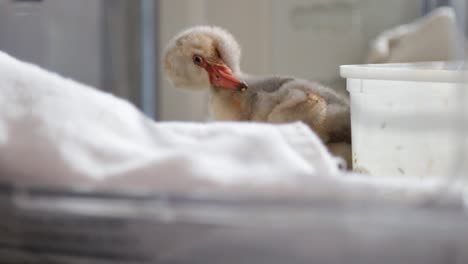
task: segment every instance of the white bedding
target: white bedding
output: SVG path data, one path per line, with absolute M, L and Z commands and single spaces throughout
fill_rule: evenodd
M 89 184 L 93 185 L 148 186 L 170 188 L 192 188 L 199 186 L 241 184 L 247 183 L 251 185 L 295 182 L 298 177 L 308 177 L 333 175 L 338 172 L 335 159 L 331 157 L 314 133 L 301 123 L 277 125 L 246 123 L 157 123 L 147 118 L 128 102 L 15 59 L 0 52 L 0 168 L 2 179 L 19 183 L 37 183 L 49 185 L 70 185 Z

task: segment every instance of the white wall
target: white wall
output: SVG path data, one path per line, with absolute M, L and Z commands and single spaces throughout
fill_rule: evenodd
M 98 88 L 101 84 L 101 39 L 102 31 L 100 26 L 101 2 L 94 0 L 67 1 L 61 0 L 44 0 L 40 2 L 18 2 L 7 0 L 0 0 L 0 48 L 18 58 L 38 64 L 46 68 Z
M 203 120 L 207 113 L 207 108 L 206 93 L 199 93 L 175 89 L 172 88 L 165 79 L 163 73 L 161 72 L 159 91 L 159 108 L 161 120 Z M 189 26 L 204 23 L 204 0 L 181 1 L 165 0 L 159 0 L 160 14 L 159 20 L 160 24 L 159 28 L 160 32 L 159 41 L 160 52 L 162 53 L 167 43 L 176 33 Z
M 420 14 L 420 0 L 290 0 L 286 1 L 278 0 L 270 1 L 272 10 L 272 39 L 271 43 L 272 49 L 271 69 L 273 73 L 281 74 L 288 73 L 304 78 L 311 79 L 339 89 L 344 89 L 344 80 L 339 77 L 338 70 L 339 66 L 345 64 L 356 64 L 363 63 L 363 59 L 366 55 L 369 40 L 376 36 L 381 31 L 402 23 L 409 22 Z

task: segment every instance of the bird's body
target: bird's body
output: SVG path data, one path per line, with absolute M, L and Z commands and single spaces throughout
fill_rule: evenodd
M 293 78 L 273 76 L 260 78 L 250 77 L 243 78 L 249 88 L 244 92 L 233 91 L 215 87 L 211 88 L 210 104 L 213 118 L 219 120 L 254 121 L 276 123 L 299 121 L 305 122 L 319 135 L 324 142 L 350 142 L 350 133 L 346 133 L 349 129 L 350 125 L 348 100 L 334 91 L 319 84 Z
M 197 27 L 181 33 L 170 44 L 166 52 L 164 62 L 166 74 L 173 85 L 177 87 L 196 89 L 205 87 L 210 89 L 210 111 L 213 119 L 228 121 L 249 121 L 279 123 L 302 121 L 311 127 L 334 154 L 343 157 L 349 164 L 351 159 L 350 140 L 351 142 L 349 102 L 348 98 L 325 86 L 293 77 L 264 77 L 250 76 L 241 72 L 239 68 L 240 48 L 232 36 L 224 30 L 216 27 Z

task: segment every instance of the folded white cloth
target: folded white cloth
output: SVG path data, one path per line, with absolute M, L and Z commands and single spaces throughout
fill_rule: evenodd
M 278 125 L 246 123 L 157 123 L 147 118 L 132 105 L 118 98 L 48 72 L 35 66 L 17 60 L 4 53 L 0 53 L 0 179 L 17 183 L 37 183 L 49 185 L 90 185 L 149 186 L 169 189 L 192 188 L 213 185 L 247 184 L 251 185 L 286 183 L 297 177 L 337 174 L 336 160 L 330 155 L 314 133 L 301 123 Z
M 456 51 L 457 36 L 456 17 L 453 8 L 449 7 L 441 7 L 434 10 L 425 16 L 408 24 L 401 25 L 383 32 L 372 42 L 368 55 L 367 63 L 396 63 L 411 62 L 434 61 L 443 61 L 453 59 Z

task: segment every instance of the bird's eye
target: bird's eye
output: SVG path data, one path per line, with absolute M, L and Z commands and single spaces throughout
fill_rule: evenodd
M 197 55 L 194 55 L 193 57 L 193 61 L 196 65 L 200 65 L 201 64 L 203 60 L 201 56 Z

